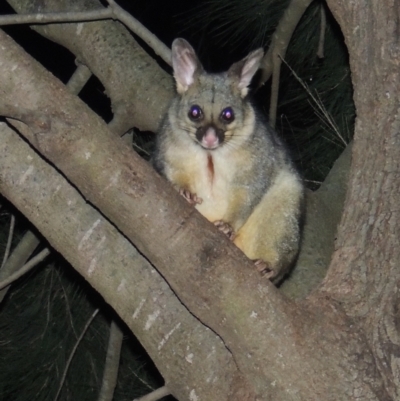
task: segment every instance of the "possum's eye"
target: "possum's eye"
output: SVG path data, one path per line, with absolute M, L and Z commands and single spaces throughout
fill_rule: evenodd
M 222 120 L 226 123 L 231 123 L 235 118 L 233 110 L 231 107 L 226 107 L 228 108 L 223 109 L 220 116 Z
M 203 115 L 202 109 L 197 105 L 192 105 L 190 109 L 188 114 L 189 118 L 193 121 L 197 121 L 201 119 Z

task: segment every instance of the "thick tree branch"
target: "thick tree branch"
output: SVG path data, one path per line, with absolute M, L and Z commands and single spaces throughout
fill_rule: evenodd
M 391 399 L 400 399 L 399 361 L 398 354 L 400 339 L 398 320 L 400 269 L 400 211 L 399 207 L 400 191 L 400 167 L 399 163 L 400 127 L 399 105 L 400 91 L 400 71 L 399 67 L 400 45 L 398 38 L 399 3 L 387 0 L 377 2 L 361 1 L 354 3 L 342 1 L 337 2 L 328 0 L 328 4 L 341 26 L 349 52 L 357 116 L 349 188 L 332 263 L 319 296 L 332 296 L 341 303 L 349 316 L 356 316 L 362 323 L 369 343 Z M 360 20 L 369 22 L 360 25 Z
M 0 16 L 0 26 L 18 24 L 40 24 L 61 22 L 63 23 L 68 22 L 93 21 L 105 19 L 117 19 L 120 21 L 149 45 L 167 64 L 171 65 L 171 50 L 137 20 L 124 10 L 113 0 L 107 0 L 109 7 L 85 11 L 70 11 L 55 13 L 50 12 L 46 13 L 39 12 L 32 14 L 27 14 L 5 15 Z
M 37 25 L 33 28 L 47 38 L 69 49 L 81 63 L 85 64 L 102 83 L 111 101 L 114 117 L 110 127 L 116 134 L 121 135 L 134 126 L 144 131 L 156 131 L 173 95 L 173 82 L 171 76 L 161 69 L 155 61 L 139 46 L 130 33 L 122 24 L 112 21 L 98 21 L 85 23 L 53 24 L 41 26 Z M 72 3 L 68 0 L 45 0 L 40 3 L 40 12 L 62 12 L 78 10 L 83 11 L 98 9 L 103 6 L 96 0 L 84 0 Z M 38 12 L 38 4 L 29 0 L 8 0 L 9 4 L 19 13 L 33 13 Z
M 239 374 L 230 354 L 220 339 L 190 314 L 179 301 L 165 282 L 152 267 L 114 227 L 87 203 L 65 179 L 33 152 L 31 148 L 3 123 L 0 128 L 0 190 L 46 237 L 55 249 L 62 253 L 75 268 L 105 299 L 120 315 L 135 334 L 159 368 L 169 387 L 176 397 L 183 400 L 189 398 L 189 389 L 194 389 L 197 396 L 203 399 L 211 399 L 215 396 L 222 400 L 242 400 L 229 393 L 238 382 L 248 400 L 253 400 L 250 390 Z M 205 379 L 215 378 L 212 388 Z
M 375 372 L 364 368 L 366 361 L 356 359 L 363 346 L 363 337 L 338 309 L 326 299 L 310 309 L 307 304 L 297 305 L 282 297 L 271 283 L 261 281 L 253 266 L 235 246 L 188 204 L 142 160 L 110 134 L 101 120 L 96 118 L 78 99 L 67 93 L 63 87 L 32 60 L 26 61 L 27 57 L 6 35 L 0 33 L 0 64 L 3 79 L 0 83 L 3 103 L 13 102 L 27 110 L 45 110 L 51 121 L 47 131 L 38 131 L 35 124 L 28 122 L 33 131 L 23 123 L 15 122 L 16 126 L 31 143 L 66 175 L 94 205 L 100 209 L 156 266 L 191 312 L 219 334 L 232 352 L 240 370 L 251 383 L 260 398 L 272 397 L 276 400 L 299 399 L 316 399 L 322 395 L 328 400 L 347 400 L 349 392 L 362 388 L 363 393 L 372 400 L 381 389 L 382 382 Z M 304 371 L 317 371 L 331 380 L 309 383 L 304 380 Z M 333 342 L 349 357 L 347 361 L 332 349 Z M 299 361 L 303 362 L 304 370 L 295 369 Z M 92 274 L 98 271 L 95 263 Z

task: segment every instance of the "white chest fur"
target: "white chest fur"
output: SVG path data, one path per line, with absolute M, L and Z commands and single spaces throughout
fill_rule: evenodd
M 202 199 L 202 203 L 195 206 L 209 221 L 223 220 L 229 207 L 229 203 L 231 183 L 234 177 L 235 169 L 232 163 L 228 163 L 228 159 L 223 149 L 219 149 L 212 151 L 207 151 L 196 145 L 193 147 L 182 149 L 174 149 L 174 154 L 167 155 L 168 163 L 166 174 L 169 180 L 178 186 L 186 189 L 195 194 Z
M 224 220 L 224 217 L 228 209 L 230 184 L 233 178 L 225 160 L 221 156 L 218 152 L 209 152 L 203 159 L 201 164 L 199 181 L 195 184 L 196 192 L 204 201 L 200 204 L 196 205 L 196 208 L 210 221 Z

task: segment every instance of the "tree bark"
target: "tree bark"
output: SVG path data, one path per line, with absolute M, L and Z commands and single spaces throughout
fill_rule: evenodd
M 349 2 L 328 0 L 328 4 L 341 26 L 349 52 L 357 117 L 349 189 L 332 263 L 322 288 L 315 297 L 328 296 L 340 303 L 347 315 L 359 321 L 363 328 L 368 344 L 373 353 L 375 363 L 385 383 L 385 387 L 392 399 L 400 399 L 399 319 L 400 249 L 399 245 L 400 231 L 399 201 L 400 197 L 400 119 L 399 115 L 400 81 L 400 48 L 398 32 L 400 9 L 399 3 L 391 0 Z

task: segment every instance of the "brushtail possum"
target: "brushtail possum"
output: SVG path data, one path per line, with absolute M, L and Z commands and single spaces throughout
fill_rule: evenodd
M 255 50 L 242 60 L 232 65 L 226 73 L 210 74 L 205 72 L 192 47 L 186 40 L 179 38 L 172 43 L 172 62 L 177 91 L 177 95 L 171 104 L 158 134 L 153 162 L 156 169 L 169 180 L 190 203 L 194 204 L 197 210 L 229 236 L 248 258 L 254 260 L 259 270 L 275 282 L 279 281 L 285 274 L 297 255 L 300 237 L 299 221 L 301 216 L 303 189 L 301 180 L 290 159 L 287 151 L 278 137 L 254 108 L 248 97 L 248 87 L 259 66 L 263 53 L 262 49 Z

